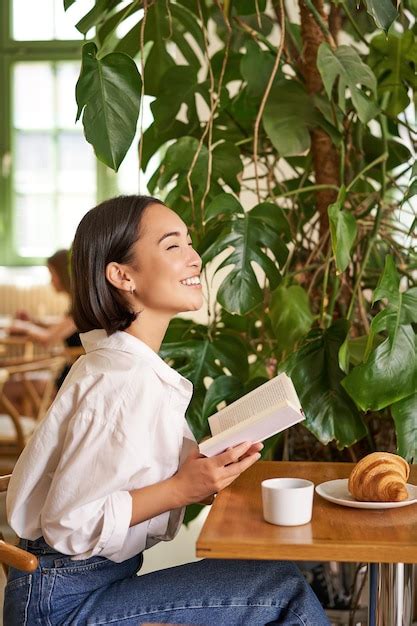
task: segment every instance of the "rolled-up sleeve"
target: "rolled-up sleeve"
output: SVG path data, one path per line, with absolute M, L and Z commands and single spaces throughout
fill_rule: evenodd
M 131 478 L 141 468 L 146 473 L 147 458 L 139 459 L 133 447 L 125 435 L 95 414 L 82 414 L 73 418 L 69 424 L 61 460 L 54 475 L 48 495 L 42 510 L 41 522 L 44 539 L 56 550 L 65 554 L 76 555 L 76 559 L 87 558 L 97 555 L 109 557 L 119 551 L 122 547 L 130 526 L 132 511 L 132 499 L 127 487 Z

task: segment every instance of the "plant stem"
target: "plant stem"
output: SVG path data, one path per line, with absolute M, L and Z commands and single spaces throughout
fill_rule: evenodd
M 253 141 L 252 137 L 247 137 L 247 138 L 240 140 L 236 142 L 235 143 L 236 146 L 238 146 L 242 145 L 246 143 L 249 143 Z
M 339 294 L 341 285 L 341 282 L 338 276 L 334 276 L 332 287 L 332 293 L 329 304 L 328 311 L 328 316 L 330 320 L 332 319 L 337 298 Z
M 344 186 L 345 172 L 345 145 L 344 140 L 341 141 L 340 150 L 340 175 L 339 173 L 340 179 L 340 184 Z
M 397 117 L 396 122 L 401 125 L 403 126 L 414 135 L 415 133 L 415 128 L 414 128 L 404 121 Z
M 317 185 L 312 185 L 301 188 L 280 194 L 279 197 L 287 197 L 299 194 L 322 189 L 334 189 L 335 191 L 339 191 L 339 188 L 335 185 L 319 184 Z
M 384 153 L 380 155 L 380 156 L 370 163 L 365 166 L 362 171 L 358 173 L 348 186 L 346 190 L 347 194 L 350 190 L 355 184 L 365 173 L 371 169 L 376 165 L 382 162 L 385 162 L 388 157 L 388 152 L 384 150 Z
M 251 27 L 238 17 L 235 16 L 233 19 L 237 23 L 239 27 L 251 36 L 252 38 L 261 42 L 268 48 L 268 50 L 275 54 L 277 53 L 276 47 L 272 45 L 270 41 L 261 33 L 257 31 Z

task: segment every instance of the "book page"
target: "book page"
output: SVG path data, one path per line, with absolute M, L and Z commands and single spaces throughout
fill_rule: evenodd
M 284 405 L 287 400 L 292 403 L 296 409 L 300 410 L 301 406 L 291 379 L 284 372 L 278 376 L 260 386 L 215 414 L 208 419 L 211 432 L 213 436 L 248 419 L 254 418 L 258 415 L 272 409 Z

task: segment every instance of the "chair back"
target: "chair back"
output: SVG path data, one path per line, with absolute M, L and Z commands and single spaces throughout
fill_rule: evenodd
M 7 577 L 8 571 L 8 567 L 13 567 L 20 570 L 28 572 L 33 572 L 38 566 L 38 560 L 36 556 L 5 541 L 2 533 L 0 531 L 0 561 Z M 0 493 L 5 493 L 7 490 L 11 474 L 0 476 Z
M 7 380 L 13 379 L 21 382 L 25 403 L 25 407 L 30 409 L 30 419 L 33 423 L 32 430 L 37 421 L 41 420 L 50 406 L 55 388 L 55 381 L 65 364 L 65 358 L 63 355 L 33 360 L 24 359 L 19 362 L 7 365 L 1 360 L 0 365 L 0 448 L 3 453 L 11 454 L 20 453 L 23 449 L 28 437 L 27 424 L 28 418 L 22 414 L 22 409 L 17 407 L 9 398 L 4 391 L 4 386 Z M 33 374 L 47 374 L 41 389 L 34 382 Z

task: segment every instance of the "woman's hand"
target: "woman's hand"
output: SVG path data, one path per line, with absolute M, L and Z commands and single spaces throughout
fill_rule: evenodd
M 259 452 L 263 447 L 262 443 L 243 443 L 209 459 L 200 454 L 197 448 L 193 450 L 175 475 L 163 481 L 138 489 L 129 492 L 132 498 L 132 512 L 130 525 L 132 526 L 171 510 L 193 503 L 203 502 L 230 484 L 244 471 L 260 458 Z
M 228 486 L 244 471 L 257 461 L 260 457 L 259 451 L 263 448 L 263 444 L 246 442 L 229 449 L 222 453 L 210 458 L 205 457 L 197 451 L 192 452 L 178 471 L 171 479 L 173 487 L 177 494 L 178 501 L 183 505 L 201 502 Z

